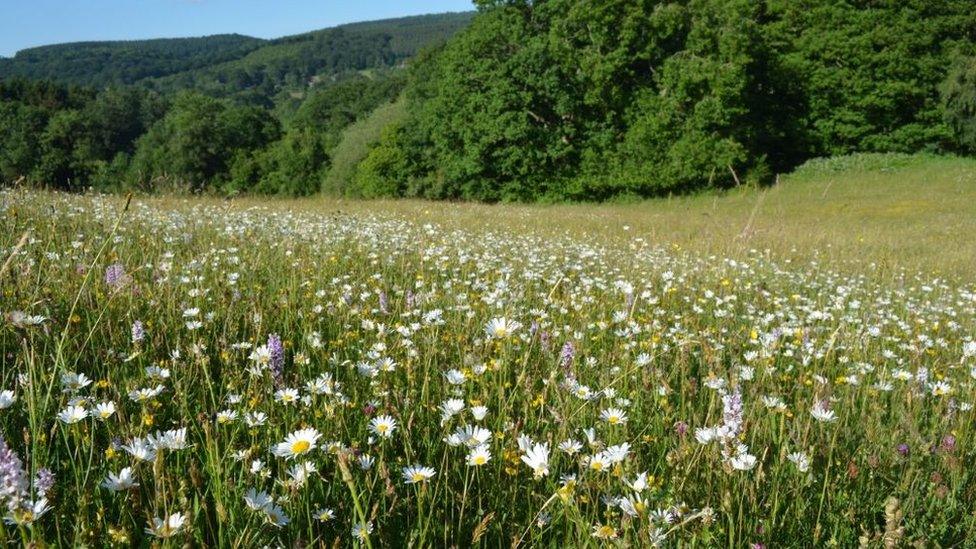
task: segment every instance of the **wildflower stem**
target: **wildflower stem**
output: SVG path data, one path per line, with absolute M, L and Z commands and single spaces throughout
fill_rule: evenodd
M 367 518 L 360 503 L 355 483 L 350 471 L 347 460 L 348 459 L 344 453 L 338 454 L 338 465 L 340 469 L 342 479 L 349 491 L 358 519 L 364 527 L 367 523 Z M 371 540 L 367 534 L 364 540 L 368 549 L 372 549 Z

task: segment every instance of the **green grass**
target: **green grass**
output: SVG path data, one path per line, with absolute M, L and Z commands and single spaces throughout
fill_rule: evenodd
M 674 246 L 699 254 L 743 255 L 753 248 L 782 259 L 826 261 L 833 268 L 892 277 L 903 270 L 920 271 L 966 280 L 976 274 L 976 239 L 970 237 L 976 233 L 976 160 L 964 158 L 898 155 L 858 155 L 812 162 L 781 178 L 780 184 L 767 189 L 742 188 L 725 192 L 621 204 L 587 205 L 513 205 L 439 204 L 417 201 L 362 202 L 350 201 L 308 201 L 309 208 L 391 212 L 417 220 L 448 224 L 453 227 L 496 227 L 522 232 L 529 231 L 603 241 L 641 237 L 653 244 Z
M 44 514 L 30 514 L 25 505 L 45 488 L 29 482 L 0 494 L 15 523 L 0 527 L 0 542 L 60 545 L 328 546 L 642 546 L 737 547 L 760 543 L 771 547 L 964 546 L 976 535 L 975 426 L 972 407 L 976 381 L 976 288 L 972 286 L 974 162 L 949 158 L 914 158 L 889 170 L 804 168 L 775 187 L 624 205 L 497 206 L 376 201 L 136 198 L 126 212 L 123 198 L 8 191 L 0 193 L 0 387 L 16 398 L 0 395 L 0 434 L 22 463 L 0 456 L 0 467 L 32 478 L 43 467 L 55 474 Z M 469 449 L 445 440 L 464 426 L 485 428 L 491 458 L 483 465 L 467 465 Z M 72 403 L 89 412 L 105 401 L 117 406 L 111 417 L 67 422 Z M 100 484 L 127 466 L 139 485 L 115 493 Z M 548 474 L 522 460 L 536 444 L 549 444 Z M 282 338 L 280 368 L 251 352 L 274 341 Z M 144 461 L 124 447 L 156 436 L 156 456 Z M 389 439 L 370 432 L 370 421 L 388 414 L 398 423 Z M 417 464 L 435 469 L 431 479 L 408 485 L 402 469 Z M 176 528 L 144 532 L 154 519 L 179 514 L 186 520 Z M 304 428 L 321 434 L 313 446 L 293 445 L 286 437 Z M 250 490 L 267 492 L 274 503 L 250 509 L 244 498 Z M 93 383 L 77 389 L 62 381 L 71 373 L 85 374 Z M 282 442 L 303 452 L 296 460 L 272 452 Z M 446 418 L 440 408 L 458 398 L 465 409 Z M 351 534 L 364 521 L 373 531 L 361 540 Z M 131 392 L 156 387 L 160 393 L 133 400 Z M 580 445 L 572 455 L 556 447 L 569 439 Z M 259 425 L 244 419 L 257 411 L 268 417 Z M 297 389 L 299 401 L 286 403 L 285 388 Z M 136 320 L 145 328 L 142 340 L 132 339 Z M 835 419 L 814 417 L 814 409 L 830 410 Z M 496 331 L 500 319 L 518 324 Z

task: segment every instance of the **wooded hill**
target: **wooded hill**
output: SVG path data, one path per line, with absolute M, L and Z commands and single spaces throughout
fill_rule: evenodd
M 349 24 L 271 40 L 266 40 L 235 34 L 191 38 L 71 43 L 45 46 L 21 50 L 12 58 L 0 58 L 0 81 L 20 77 L 103 88 L 109 86 L 139 84 L 156 91 L 167 92 L 191 89 L 225 97 L 241 97 L 269 105 L 281 91 L 300 92 L 319 81 L 330 80 L 345 72 L 395 66 L 429 45 L 444 41 L 469 23 L 473 12 L 426 15 Z
M 40 56 L 29 76 L 55 76 L 65 64 L 89 65 L 91 72 L 63 70 L 88 86 L 82 90 L 35 80 L 0 79 L 0 177 L 65 188 L 167 190 L 302 195 L 323 191 L 338 195 L 483 200 L 600 200 L 661 195 L 768 182 L 810 158 L 865 152 L 976 154 L 976 13 L 970 0 L 478 0 L 476 14 L 448 14 L 355 24 L 256 44 L 245 37 L 210 37 L 188 42 L 148 41 L 101 46 L 73 45 L 28 50 L 0 69 L 10 75 L 31 56 Z M 139 48 L 162 52 L 137 70 L 124 62 Z M 71 61 L 100 51 L 115 51 L 117 63 Z M 221 47 L 193 49 L 214 39 Z

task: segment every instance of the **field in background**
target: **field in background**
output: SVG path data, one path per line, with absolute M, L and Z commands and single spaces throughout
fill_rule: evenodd
M 325 199 L 279 200 L 263 198 L 243 199 L 227 205 L 232 209 L 259 205 L 292 211 L 339 212 L 401 216 L 414 221 L 442 224 L 455 228 L 483 228 L 568 236 L 588 240 L 595 244 L 641 237 L 653 245 L 672 245 L 696 253 L 739 256 L 750 250 L 767 251 L 779 259 L 819 260 L 833 267 L 886 275 L 904 269 L 954 277 L 971 277 L 976 271 L 976 159 L 913 155 L 857 155 L 809 162 L 793 174 L 781 177 L 780 184 L 767 189 L 743 188 L 727 192 L 620 204 L 584 205 L 537 205 L 454 203 L 401 200 L 364 201 Z

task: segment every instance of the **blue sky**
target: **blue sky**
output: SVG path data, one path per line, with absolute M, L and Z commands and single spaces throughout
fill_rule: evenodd
M 427 13 L 472 10 L 471 0 L 164 0 L 0 0 L 0 56 L 12 56 L 17 50 L 38 45 L 78 41 L 196 36 L 234 32 L 264 38 L 274 38 L 349 22 Z

